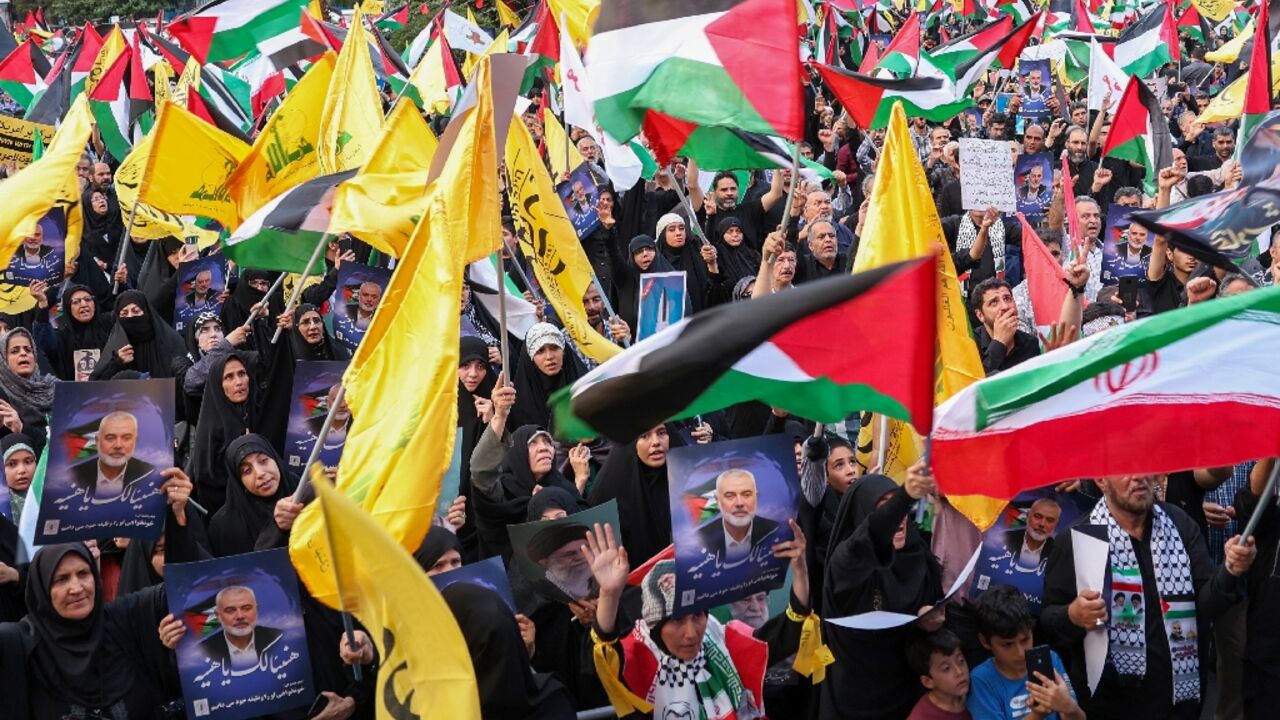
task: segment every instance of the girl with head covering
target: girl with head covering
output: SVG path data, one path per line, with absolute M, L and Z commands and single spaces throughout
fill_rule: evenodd
M 465 507 L 466 521 L 458 531 L 458 539 L 463 543 L 468 559 L 478 559 L 474 504 L 471 498 L 470 459 L 485 426 L 492 417 L 492 402 L 490 398 L 496 382 L 496 377 L 488 361 L 488 347 L 483 340 L 473 336 L 463 336 L 460 341 L 460 350 L 458 374 L 458 426 L 461 430 L 461 466 L 459 486 L 459 494 L 469 499 Z
M 742 278 L 756 278 L 761 259 L 759 251 L 752 248 L 744 242 L 745 238 L 740 220 L 734 216 L 729 216 L 718 221 L 712 242 L 717 251 L 717 260 L 722 280 L 722 285 L 734 288 Z
M 442 595 L 452 611 L 465 639 L 475 669 L 483 717 L 510 720 L 571 720 L 576 716 L 573 701 L 561 683 L 548 675 L 534 673 L 516 620 L 502 598 L 492 590 L 468 583 L 456 583 L 443 590 Z
M 433 525 L 429 529 L 420 546 L 413 555 L 418 564 L 429 577 L 462 567 L 462 545 L 456 535 L 444 527 Z
M 111 314 L 100 309 L 92 291 L 84 285 L 72 284 L 62 298 L 60 315 L 57 320 L 56 332 L 52 334 L 53 346 L 49 355 L 53 363 L 54 371 L 58 378 L 67 381 L 87 379 L 97 365 L 114 325 L 114 319 Z M 37 319 L 37 327 L 45 326 Z
M 916 616 L 942 598 L 941 568 L 907 515 L 916 501 L 931 492 L 932 482 L 919 464 L 910 468 L 906 485 L 901 487 L 884 475 L 866 475 L 857 480 L 842 497 L 831 534 L 823 592 L 824 615 L 840 617 L 880 610 Z M 905 647 L 916 629 L 910 625 L 873 632 L 828 626 L 827 641 L 836 658 L 831 675 L 821 686 L 820 718 L 860 718 L 907 717 L 920 691 L 918 679 L 905 661 Z M 916 623 L 930 630 L 940 626 L 940 613 L 929 613 Z
M 228 480 L 239 476 L 229 473 L 225 454 L 229 445 L 235 440 L 258 428 L 258 417 L 255 404 L 256 392 L 252 365 L 246 357 L 239 353 L 231 353 L 222 357 L 211 366 L 209 374 L 211 380 L 206 383 L 187 471 L 196 484 L 199 500 L 210 513 L 216 513 L 223 505 Z
M 611 259 L 613 266 L 613 281 L 617 299 L 616 311 L 631 328 L 637 328 L 641 273 L 670 272 L 675 269 L 658 250 L 656 241 L 650 236 L 641 234 L 625 240 L 618 236 L 616 246 L 611 246 Z
M 314 305 L 303 303 L 296 308 L 292 317 L 293 332 L 288 333 L 294 360 L 345 360 L 351 357 L 350 352 L 330 336 L 324 325 L 319 309 Z
M 0 440 L 0 452 L 3 458 L 5 478 L 9 496 L 10 515 L 16 523 L 21 516 L 23 506 L 27 497 L 28 491 L 34 479 L 38 458 L 32 442 L 28 436 L 23 433 L 11 433 Z
M 145 295 L 162 321 L 169 327 L 173 326 L 175 309 L 174 302 L 177 292 L 179 276 L 178 269 L 181 262 L 197 257 L 197 253 L 188 249 L 179 238 L 169 236 L 153 242 L 139 271 L 135 287 Z
M 251 268 L 241 268 L 234 287 L 220 310 L 223 328 L 233 328 L 242 326 L 248 321 L 253 307 L 261 302 L 279 274 Z M 285 309 L 279 292 L 274 292 L 268 303 L 270 307 L 268 313 L 269 318 L 277 318 Z M 268 325 L 275 321 L 263 321 Z M 263 340 L 269 340 L 269 335 Z
M 616 498 L 621 526 L 622 542 L 630 556 L 643 563 L 671 544 L 671 520 L 667 470 L 667 453 L 672 444 L 683 445 L 678 434 L 671 433 L 666 425 L 658 425 L 630 443 L 613 449 L 597 477 L 588 499 L 591 506 L 598 506 Z
M 129 541 L 123 555 L 117 591 L 117 597 L 125 595 L 163 583 L 166 541 L 163 535 L 155 541 L 135 538 Z
M 89 254 L 82 253 L 80 262 L 91 261 L 97 268 L 96 260 L 100 260 L 110 266 L 114 265 L 118 256 L 117 250 L 124 235 L 124 227 L 117 201 L 113 193 L 95 189 L 90 189 L 85 192 L 82 200 L 83 218 L 81 245 Z
M 28 329 L 18 327 L 9 331 L 0 339 L 4 352 L 4 362 L 0 362 L 0 437 L 19 432 L 27 436 L 37 455 L 43 450 L 47 433 L 48 417 L 52 410 L 55 379 L 52 375 L 41 373 L 37 362 L 34 338 Z
M 286 328 L 275 346 L 266 345 L 269 368 L 260 407 L 261 413 L 259 432 L 275 447 L 283 448 L 291 403 L 295 369 L 298 361 L 318 361 L 349 360 L 351 352 L 328 333 L 318 308 L 308 303 L 301 303 L 290 316 L 284 316 L 278 319 L 280 326 Z
M 185 356 L 179 360 L 178 367 L 182 368 L 176 375 L 182 389 L 187 409 L 186 418 L 198 418 L 204 389 L 211 368 L 214 362 L 246 345 L 249 338 L 249 330 L 241 325 L 225 333 L 218 314 L 204 310 L 184 329 L 184 341 L 187 351 Z M 254 371 L 260 371 L 258 353 L 250 351 L 241 351 L 242 356 L 254 365 Z M 261 376 L 261 372 L 256 372 L 256 376 Z
M 221 557 L 250 552 L 258 547 L 259 538 L 264 532 L 275 529 L 274 512 L 277 501 L 292 496 L 296 483 L 283 469 L 277 453 L 261 435 L 247 434 L 236 438 L 226 447 L 225 460 L 228 480 L 225 489 L 225 503 L 213 516 L 209 525 L 209 537 L 214 557 Z
M 675 560 L 667 559 L 655 563 L 641 583 L 642 617 L 632 625 L 619 619 L 619 608 L 630 570 L 629 553 L 619 545 L 611 525 L 588 532 L 584 551 L 601 591 L 595 609 L 595 666 L 619 718 L 635 712 L 661 719 L 688 716 L 715 720 L 764 718 L 764 670 L 798 653 L 802 629 L 816 634 L 819 620 L 810 611 L 804 536 L 794 519 L 790 523 L 795 539 L 773 545 L 773 556 L 790 560 L 792 591 L 786 632 L 766 625 L 757 631 L 737 620 L 724 625 L 706 611 L 676 613 Z
M 517 361 L 514 380 L 517 400 L 512 412 L 512 426 L 535 425 L 546 428 L 551 427 L 552 415 L 547 403 L 553 394 L 560 389 L 568 386 L 586 373 L 585 367 L 575 353 L 566 351 L 566 342 L 562 331 L 553 325 L 544 322 L 532 325 L 526 333 L 524 344 L 524 353 L 520 353 Z
M 94 380 L 109 379 L 122 370 L 128 369 L 147 374 L 151 378 L 174 378 L 174 362 L 184 354 L 185 348 L 181 338 L 156 312 L 142 291 L 130 290 L 120 294 L 116 302 L 115 324 L 105 345 L 98 363 L 90 378 Z

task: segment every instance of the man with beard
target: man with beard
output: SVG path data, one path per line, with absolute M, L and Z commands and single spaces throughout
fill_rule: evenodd
M 376 282 L 366 281 L 359 286 L 357 294 L 357 302 L 348 308 L 352 321 L 356 329 L 360 331 L 367 330 L 377 309 L 384 289 Z
M 702 555 L 715 558 L 715 567 L 734 567 L 753 558 L 760 559 L 771 557 L 769 546 L 778 538 L 774 535 L 780 524 L 776 521 L 756 515 L 758 492 L 754 474 L 744 469 L 733 469 L 722 472 L 716 479 L 715 496 L 721 518 L 696 529 Z
M 827 277 L 836 274 L 847 274 L 849 270 L 849 255 L 838 252 L 838 230 L 840 226 L 829 219 L 821 218 L 813 221 L 806 228 L 810 253 L 802 259 L 798 259 L 794 282 L 798 284 Z
M 1065 142 L 1069 170 L 1074 180 L 1072 188 L 1077 198 L 1091 195 L 1094 184 L 1094 176 L 1098 169 L 1098 164 L 1088 158 L 1088 133 L 1082 126 L 1072 126 L 1066 131 Z M 1108 174 L 1107 180 L 1111 179 Z
M 1204 155 L 1189 154 L 1188 160 L 1191 171 L 1209 171 L 1218 169 L 1226 162 L 1232 159 L 1235 149 L 1236 142 L 1235 133 L 1230 127 L 1224 126 L 1215 129 L 1212 139 L 1212 154 Z
M 545 579 L 561 591 L 572 601 L 578 601 L 590 596 L 592 575 L 590 566 L 582 552 L 588 527 L 579 523 L 552 525 L 539 531 L 528 543 L 528 554 L 530 559 L 544 569 Z
M 207 308 L 211 305 L 216 304 L 216 293 L 212 291 L 212 272 L 208 269 L 201 269 L 196 275 L 193 281 L 191 290 L 186 295 L 187 307 L 189 311 L 193 311 Z
M 1108 613 L 1109 597 L 1104 598 L 1098 589 L 1078 589 L 1072 536 L 1064 535 L 1057 544 L 1046 568 L 1044 605 L 1039 621 L 1049 643 L 1069 649 L 1071 681 L 1089 718 L 1188 720 L 1200 717 L 1207 660 L 1208 623 L 1243 598 L 1243 578 L 1257 554 L 1253 538 L 1241 546 L 1238 534 L 1225 542 L 1223 566 L 1215 566 L 1196 522 L 1174 505 L 1156 501 L 1157 475 L 1110 476 L 1099 481 L 1103 496 L 1091 511 L 1087 523 L 1105 527 L 1112 591 L 1138 592 L 1147 611 L 1141 616 L 1142 632 L 1124 631 L 1123 626 L 1134 621 Z M 1087 679 L 1084 646 L 1088 634 L 1099 632 L 1108 656 L 1099 681 L 1091 693 Z
M 258 625 L 258 604 L 254 590 L 245 586 L 229 586 L 219 591 L 215 598 L 216 615 L 223 631 L 211 635 L 200 642 L 199 647 L 208 663 L 220 666 L 224 675 L 243 675 L 263 667 L 261 657 L 283 638 L 283 632 L 278 629 Z
M 610 339 L 619 344 L 625 342 L 630 336 L 630 329 L 625 321 L 621 317 L 616 315 L 610 318 L 607 327 L 605 320 L 605 303 L 599 292 L 596 284 L 592 283 L 588 287 L 583 297 L 584 310 L 591 328 L 601 335 Z
M 729 603 L 729 608 L 732 619 L 743 622 L 755 630 L 761 629 L 769 619 L 769 597 L 767 592 L 761 591 Z
M 794 247 L 785 243 L 780 232 L 775 232 L 768 235 L 761 252 L 761 264 L 752 291 L 752 297 L 758 297 L 781 291 L 792 287 L 797 264 L 797 255 Z
M 1042 497 L 1033 502 L 1027 512 L 1026 527 L 1005 532 L 1005 546 L 1011 557 L 1012 565 L 1015 571 L 1042 574 L 1053 548 L 1054 536 L 1062 511 L 1061 506 L 1057 500 L 1047 497 Z
M 712 194 L 706 197 L 697 183 L 689 183 L 689 197 L 695 208 L 700 208 L 697 214 L 699 224 L 708 231 L 703 234 L 708 237 L 712 234 L 709 229 L 725 217 L 737 217 L 744 235 L 744 240 L 750 247 L 759 249 L 767 232 L 766 227 L 767 217 L 777 203 L 783 199 L 786 193 L 786 181 L 789 171 L 775 171 L 770 182 L 769 190 L 758 198 L 745 200 L 740 206 L 738 201 L 739 191 L 737 176 L 727 170 L 716 173 L 712 183 Z M 697 178 L 697 164 L 690 159 L 686 177 Z
M 155 466 L 133 457 L 138 435 L 138 419 L 130 413 L 117 411 L 106 414 L 101 420 L 96 435 L 98 451 L 97 457 L 70 467 L 70 473 L 73 484 L 84 491 L 84 502 L 95 504 L 107 503 L 122 499 L 129 503 L 132 487 L 155 474 Z

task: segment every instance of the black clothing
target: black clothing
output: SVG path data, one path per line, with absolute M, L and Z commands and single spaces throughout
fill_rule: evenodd
M 76 351 L 85 350 L 101 350 L 106 345 L 114 325 L 114 319 L 111 314 L 103 311 L 94 299 L 95 307 L 93 316 L 88 323 L 80 323 L 72 314 L 71 299 L 74 294 L 81 291 L 92 293 L 90 289 L 84 285 L 74 284 L 69 286 L 61 300 L 61 313 L 57 320 L 56 345 L 50 354 L 55 373 L 59 379 L 69 381 L 75 380 L 75 361 Z
M 1248 577 L 1248 608 L 1246 622 L 1247 629 L 1244 660 L 1271 676 L 1280 676 L 1280 635 L 1274 631 L 1276 614 L 1280 607 L 1280 579 L 1274 571 L 1280 552 L 1280 512 L 1273 501 L 1262 508 L 1263 515 L 1256 529 L 1255 540 L 1258 552 Z M 1247 523 L 1254 513 L 1259 511 L 1259 500 L 1247 485 L 1238 491 L 1234 501 L 1238 523 Z M 1277 705 L 1263 706 L 1268 712 L 1275 712 Z M 1280 685 L 1272 685 L 1271 692 L 1276 692 Z
M 589 504 L 594 507 L 616 499 L 622 537 L 621 542 L 634 566 L 639 566 L 671 544 L 671 519 L 667 469 L 665 461 L 661 467 L 652 468 L 641 461 L 634 442 L 615 446 L 597 476 L 588 498 Z M 673 447 L 682 442 L 678 434 L 669 428 L 669 438 Z
M 264 531 L 275 527 L 274 510 L 277 502 L 292 495 L 297 483 L 289 475 L 275 450 L 260 435 L 250 434 L 240 436 L 231 441 L 224 454 L 227 473 L 227 482 L 225 488 L 225 503 L 210 519 L 208 533 L 214 557 L 220 557 L 251 552 L 259 547 L 259 539 Z M 263 452 L 277 464 L 278 483 L 273 495 L 263 497 L 255 494 L 246 488 L 240 476 L 239 467 L 247 456 Z
M 238 474 L 229 474 L 225 458 L 226 449 L 230 443 L 248 432 L 256 432 L 258 428 L 258 414 L 255 407 L 256 386 L 254 380 L 254 369 L 246 357 L 239 353 L 229 353 L 212 364 L 205 387 L 190 456 L 185 470 L 195 485 L 199 502 L 213 515 L 223 506 L 227 483 L 232 480 L 238 481 Z M 233 359 L 243 363 L 249 375 L 249 394 L 244 402 L 232 403 L 224 392 L 221 380 L 227 363 Z
M 170 325 L 165 323 L 146 296 L 140 290 L 130 290 L 121 294 L 116 301 L 117 312 L 114 325 L 104 346 L 97 365 L 91 374 L 91 380 L 108 380 L 121 370 L 134 370 L 146 374 L 153 379 L 174 377 L 173 362 L 185 354 L 185 346 L 182 339 Z M 117 351 L 125 345 L 132 346 L 134 360 L 126 365 L 118 356 Z M 131 304 L 142 309 L 144 315 L 132 317 L 121 317 L 119 312 Z
M 1015 331 L 1014 344 L 1012 349 L 993 339 L 982 324 L 974 324 L 974 338 L 982 357 L 984 370 L 988 376 L 993 375 L 1039 355 L 1040 351 L 1039 341 L 1036 337 L 1021 330 Z
M 433 525 L 429 529 L 418 549 L 412 555 L 424 572 L 429 572 L 432 568 L 450 549 L 462 552 L 462 545 L 454 534 L 444 527 Z
M 1185 298 L 1184 283 L 1178 280 L 1173 269 L 1166 264 L 1164 276 L 1158 281 L 1148 281 L 1148 291 L 1152 300 L 1151 313 L 1155 314 L 1179 308 L 1185 304 Z
M 573 350 L 565 346 L 561 368 L 555 376 L 548 376 L 542 372 L 524 348 L 515 360 L 514 386 L 516 391 L 516 401 L 510 412 L 508 424 L 513 427 L 533 425 L 548 429 L 552 426 L 552 414 L 547 403 L 555 392 L 571 384 L 587 373 L 586 367 Z

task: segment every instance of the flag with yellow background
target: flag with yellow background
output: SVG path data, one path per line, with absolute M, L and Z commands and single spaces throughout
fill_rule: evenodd
M 360 167 L 367 161 L 377 140 L 375 130 L 383 125 L 382 105 L 374 74 L 361 7 L 357 6 L 348 35 L 338 56 L 323 105 L 318 144 L 320 174 L 330 174 Z
M 141 175 L 131 171 L 137 201 L 174 215 L 193 215 L 213 219 L 230 229 L 239 224 L 239 211 L 231 190 L 231 179 L 250 151 L 249 147 L 239 140 L 204 121 L 187 110 L 176 100 L 166 103 L 153 131 L 142 144 L 144 153 L 139 153 L 137 147 L 130 155 L 146 159 Z
M 141 240 L 159 240 L 167 237 L 186 238 L 195 237 L 200 250 L 210 247 L 219 240 L 218 232 L 202 228 L 183 216 L 172 214 L 138 201 L 139 192 L 151 154 L 155 135 L 151 134 L 144 137 L 136 144 L 117 169 L 113 179 L 123 221 L 130 237 Z

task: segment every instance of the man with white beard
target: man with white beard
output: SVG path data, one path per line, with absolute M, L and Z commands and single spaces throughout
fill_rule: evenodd
M 730 614 L 733 619 L 743 622 L 755 630 L 764 626 L 769 621 L 769 603 L 768 592 L 761 591 L 729 603 Z
M 1031 572 L 1042 574 L 1053 546 L 1053 538 L 1062 510 L 1057 500 L 1047 497 L 1043 497 L 1036 500 L 1027 511 L 1027 523 L 1025 529 L 1013 530 L 1006 533 L 1006 548 L 1011 555 L 1011 565 L 1017 572 Z
M 579 523 L 571 523 L 548 527 L 538 532 L 529 542 L 528 553 L 531 560 L 544 568 L 546 580 L 563 592 L 574 602 L 590 596 L 592 575 L 590 566 L 582 552 L 588 527 Z
M 213 634 L 200 642 L 200 650 L 211 665 L 221 665 L 224 674 L 241 675 L 262 667 L 261 656 L 283 637 L 283 632 L 278 629 L 258 625 L 258 605 L 255 592 L 247 586 L 229 586 L 219 591 L 215 598 L 215 611 L 223 632 Z
M 155 466 L 133 457 L 138 435 L 138 419 L 129 412 L 117 411 L 109 413 L 100 421 L 96 438 L 98 456 L 70 467 L 71 479 L 75 486 L 84 491 L 83 498 L 85 503 L 102 504 L 121 500 L 131 502 L 132 491 L 139 482 L 155 475 Z
M 753 554 L 759 559 L 771 557 L 771 546 L 777 540 L 773 535 L 779 526 L 779 522 L 756 515 L 758 496 L 755 475 L 744 469 L 729 469 L 717 476 L 715 495 L 721 518 L 697 529 L 697 535 L 705 555 L 716 556 L 719 567 L 733 567 L 751 558 L 756 547 L 761 550 Z

